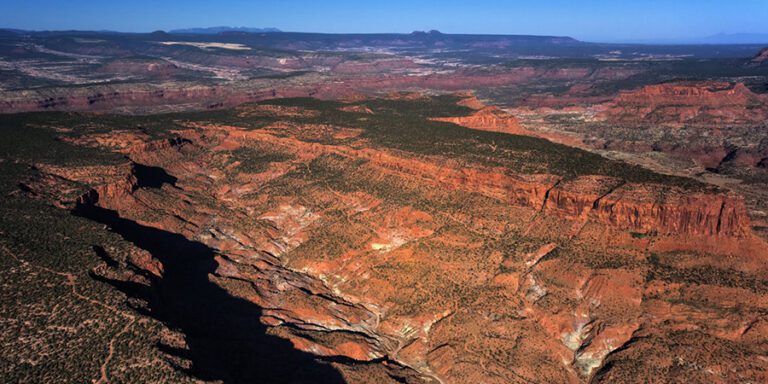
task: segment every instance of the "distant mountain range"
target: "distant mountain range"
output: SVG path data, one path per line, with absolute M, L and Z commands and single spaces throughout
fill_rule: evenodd
M 768 44 L 768 33 L 745 33 L 729 34 L 722 33 L 700 39 L 699 39 L 701 43 L 710 44 Z
M 721 33 L 714 35 L 702 37 L 681 38 L 629 39 L 601 39 L 597 38 L 580 40 L 590 42 L 614 44 L 676 45 L 761 45 L 768 46 L 768 33 Z M 206 35 L 214 35 L 222 33 L 279 33 L 284 31 L 273 27 L 262 28 L 242 27 L 216 26 L 214 27 L 203 27 L 174 29 L 167 32 L 161 31 L 155 31 L 154 33 Z M 91 33 L 113 33 L 118 34 L 123 32 L 107 30 L 94 31 L 82 30 L 72 31 L 42 30 L 28 30 L 0 27 L 0 34 L 41 33 L 59 33 L 68 32 Z M 428 31 L 414 31 L 409 35 L 416 36 L 441 37 L 454 36 L 498 36 L 534 38 L 554 39 L 550 36 L 504 35 L 444 34 L 436 30 Z M 568 40 L 577 41 L 571 38 L 563 37 L 557 39 L 561 42 Z M 371 33 L 362 35 L 397 35 L 397 33 L 382 34 Z M 301 34 L 318 35 L 317 33 L 305 32 Z
M 239 27 L 218 26 L 216 27 L 194 28 L 177 29 L 171 30 L 168 33 L 175 34 L 216 34 L 224 32 L 235 32 L 258 33 L 277 33 L 282 31 L 276 28 L 261 28 Z
M 734 45 L 745 44 L 768 45 L 768 33 L 735 33 L 731 34 L 721 33 L 719 34 L 702 37 L 662 39 L 619 39 L 602 41 L 608 43 L 653 44 L 654 45 L 658 44 L 665 45 Z

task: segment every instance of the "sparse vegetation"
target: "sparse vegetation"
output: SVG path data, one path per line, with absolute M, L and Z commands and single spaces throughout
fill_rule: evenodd
M 0 144 L 3 193 L 11 197 L 0 204 L 0 242 L 33 266 L 55 270 L 50 276 L 10 265 L 4 276 L 15 285 L 25 284 L 23 290 L 1 289 L 3 302 L 16 303 L 1 317 L 14 320 L 43 307 L 42 314 L 35 312 L 34 327 L 42 328 L 55 321 L 63 330 L 45 334 L 45 346 L 9 344 L 3 348 L 24 350 L 29 356 L 42 350 L 67 350 L 68 358 L 49 359 L 37 365 L 18 360 L 0 367 L 1 374 L 16 381 L 57 381 L 69 370 L 81 371 L 80 381 L 94 380 L 112 344 L 115 358 L 108 371 L 115 381 L 183 381 L 190 377 L 176 366 L 178 356 L 170 357 L 158 347 L 165 325 L 132 310 L 121 293 L 90 277 L 88 271 L 104 262 L 91 245 L 105 248 L 121 267 L 132 244 L 94 222 L 67 213 L 19 190 L 17 182 L 37 176 L 30 164 L 49 163 L 67 166 L 120 164 L 129 161 L 122 154 L 71 144 L 68 140 L 116 131 L 137 133 L 148 140 L 176 137 L 180 130 L 197 130 L 192 123 L 230 126 L 272 135 L 286 142 L 250 139 L 209 151 L 204 145 L 220 145 L 220 131 L 200 129 L 173 155 L 223 171 L 227 178 L 206 178 L 205 189 L 235 180 L 239 173 L 258 174 L 280 165 L 286 171 L 237 197 L 249 213 L 222 210 L 222 203 L 206 191 L 190 189 L 183 196 L 196 204 L 194 209 L 181 202 L 172 219 L 163 209 L 129 213 L 139 222 L 161 223 L 165 220 L 185 220 L 203 212 L 216 212 L 214 221 L 226 220 L 241 233 L 279 232 L 281 228 L 258 216 L 290 201 L 292 210 L 299 205 L 320 219 L 287 224 L 301 229 L 302 239 L 278 258 L 295 271 L 347 259 L 368 262 L 365 278 L 345 280 L 329 272 L 321 278 L 351 290 L 382 286 L 380 301 L 392 318 L 416 318 L 456 308 L 481 309 L 487 321 L 517 321 L 524 316 L 519 292 L 526 292 L 528 284 L 541 284 L 543 295 L 528 305 L 535 310 L 571 312 L 581 303 L 569 291 L 576 288 L 573 276 L 586 277 L 593 271 L 649 271 L 646 279 L 695 284 L 712 284 L 758 291 L 767 288 L 762 280 L 734 270 L 709 267 L 676 268 L 660 255 L 652 255 L 645 264 L 637 250 L 601 248 L 595 244 L 569 242 L 558 232 L 574 223 L 554 215 L 536 214 L 536 207 L 516 207 L 506 201 L 464 189 L 437 188 L 432 184 L 381 169 L 368 160 L 333 151 L 306 158 L 287 149 L 287 142 L 318 147 L 325 145 L 383 149 L 409 160 L 449 159 L 456 167 L 497 166 L 514 173 L 550 173 L 570 178 L 586 175 L 608 175 L 639 183 L 651 182 L 696 190 L 703 186 L 689 179 L 666 176 L 580 150 L 536 138 L 473 130 L 447 123 L 431 121 L 430 117 L 467 115 L 472 111 L 457 105 L 454 95 L 425 98 L 364 100 L 351 103 L 369 108 L 373 113 L 341 111 L 345 103 L 312 99 L 279 99 L 228 110 L 137 117 L 64 113 L 14 115 L 0 119 L 3 132 L 19 139 Z M 285 328 L 275 330 L 335 346 L 362 336 L 299 330 Z M 217 284 L 245 295 L 254 295 L 259 288 L 245 280 L 216 276 Z M 518 361 L 525 338 L 511 350 L 496 348 L 480 353 L 508 363 Z M 246 112 L 263 105 L 295 107 L 312 113 L 251 115 Z M 396 222 L 403 207 L 429 217 L 413 224 L 414 236 Z M 139 192 L 145 200 L 172 204 L 167 191 L 158 185 Z M 339 203 L 355 195 L 377 201 L 371 212 Z M 552 241 L 559 246 L 539 260 L 535 268 L 527 266 L 530 256 Z M 238 233 L 220 233 L 212 226 L 199 232 L 225 242 L 243 237 Z M 392 253 L 372 244 L 389 235 L 400 242 Z M 76 279 L 75 287 L 109 308 L 83 300 L 71 290 L 69 273 Z M 503 339 L 509 335 L 491 326 L 481 340 Z M 553 228 L 526 232 L 540 219 Z M 633 232 L 623 236 L 640 240 L 657 234 Z M 233 263 L 244 273 L 257 273 L 251 265 Z M 75 323 L 82 318 L 92 319 L 94 330 Z M 8 335 L 26 332 L 18 324 L 8 328 Z M 160 360 L 160 368 L 150 367 L 142 362 Z M 63 316 L 58 307 L 63 301 L 70 310 Z M 228 211 L 235 218 L 216 216 Z M 287 239 L 275 236 L 281 247 Z M 564 269 L 575 275 L 557 275 Z M 508 274 L 495 283 L 497 274 Z M 205 277 L 200 284 L 214 284 Z M 545 355 L 528 351 L 538 359 Z M 149 234 L 157 230 L 143 227 Z
M 33 127 L 30 122 L 46 122 L 58 127 L 58 119 L 70 117 L 57 114 L 21 115 L 0 117 L 0 154 L 0 228 L 0 324 L 0 357 L 0 378 L 7 383 L 88 382 L 98 380 L 102 364 L 106 364 L 107 375 L 116 381 L 135 382 L 185 382 L 189 379 L 166 361 L 163 352 L 157 348 L 164 325 L 150 319 L 135 321 L 135 312 L 126 305 L 124 296 L 106 284 L 94 280 L 90 274 L 92 269 L 103 262 L 93 247 L 97 244 L 119 260 L 129 251 L 129 244 L 97 223 L 78 217 L 23 192 L 18 187 L 19 183 L 35 177 L 37 172 L 30 164 L 45 163 L 60 165 L 94 165 L 126 162 L 122 156 L 89 148 L 75 146 L 56 139 L 57 133 L 51 129 Z M 123 357 L 106 361 L 112 343 Z

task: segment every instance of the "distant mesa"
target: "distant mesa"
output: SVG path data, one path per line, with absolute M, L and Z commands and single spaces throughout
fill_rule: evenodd
M 711 44 L 768 44 L 768 34 L 762 33 L 739 33 L 729 34 L 722 33 L 715 35 L 706 37 L 692 42 L 696 43 Z
M 239 27 L 218 26 L 218 27 L 195 28 L 191 28 L 170 30 L 169 33 L 174 34 L 217 34 L 229 32 L 254 33 L 278 33 L 283 31 L 276 28 L 268 27 L 270 28 L 261 28 Z
M 427 31 L 414 31 L 410 34 L 415 35 L 442 35 L 442 32 L 441 32 L 437 30 L 431 30 Z

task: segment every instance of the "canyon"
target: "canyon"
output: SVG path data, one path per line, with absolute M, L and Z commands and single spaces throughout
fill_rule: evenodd
M 429 98 L 409 98 L 384 102 L 365 98 L 348 105 L 324 101 L 318 109 L 305 99 L 285 99 L 274 104 L 243 105 L 231 113 L 257 126 L 189 120 L 179 121 L 166 138 L 154 139 L 132 130 L 74 136 L 69 143 L 125 154 L 127 162 L 106 166 L 66 167 L 37 166 L 41 175 L 27 182 L 28 189 L 81 216 L 107 225 L 137 249 L 93 270 L 117 288 L 129 283 L 154 294 L 137 298 L 186 332 L 186 341 L 176 345 L 203 371 L 215 364 L 199 347 L 195 328 L 177 316 L 206 317 L 198 310 L 172 305 L 199 288 L 201 297 L 212 294 L 187 280 L 197 264 L 206 265 L 202 283 L 260 309 L 256 319 L 266 335 L 286 340 L 296 349 L 325 359 L 348 382 L 375 381 L 440 382 L 630 382 L 638 368 L 677 377 L 716 378 L 721 381 L 766 379 L 747 356 L 760 351 L 760 314 L 766 298 L 747 282 L 764 274 L 768 248 L 752 231 L 743 200 L 737 195 L 667 177 L 655 182 L 638 182 L 646 173 L 628 179 L 607 174 L 510 173 L 508 166 L 491 166 L 466 156 L 472 149 L 445 157 L 387 142 L 394 134 L 373 135 L 364 122 L 376 116 L 388 122 L 421 118 L 396 116 L 399 110 L 428 110 Z M 483 133 L 474 145 L 484 149 L 488 139 L 497 141 L 495 152 L 514 150 L 499 137 L 519 137 L 495 131 L 510 126 L 509 117 L 484 107 L 462 118 L 434 117 L 435 129 L 456 131 L 444 137 L 445 145 Z M 673 337 L 690 337 L 718 346 L 713 355 L 693 357 L 683 345 L 658 344 Z M 290 382 L 302 374 L 264 368 L 234 374 L 233 381 L 261 378 Z M 644 348 L 663 347 L 684 359 L 694 359 L 700 365 L 688 367 L 665 355 L 651 355 L 626 367 L 628 356 Z M 329 114 L 341 114 L 345 121 L 362 123 L 364 127 L 303 121 L 330 121 Z M 57 194 L 72 182 L 91 186 L 81 194 Z M 703 297 L 729 297 L 716 307 L 702 306 Z M 446 121 L 482 125 L 491 132 L 462 128 Z M 729 281 L 707 280 L 714 275 L 737 276 Z M 226 338 L 218 348 L 239 350 Z M 535 145 L 559 147 L 538 138 Z M 260 125 L 260 115 L 274 118 Z M 523 152 L 545 150 L 532 146 Z
M 614 383 L 661 382 L 723 383 L 768 381 L 768 207 L 765 202 L 768 102 L 762 85 L 768 77 L 756 46 L 678 47 L 603 45 L 556 37 L 447 35 L 435 32 L 400 35 L 348 35 L 223 33 L 203 36 L 178 34 L 21 33 L 0 33 L 0 128 L 9 140 L 0 141 L 0 264 L 1 378 L 8 382 L 413 383 Z

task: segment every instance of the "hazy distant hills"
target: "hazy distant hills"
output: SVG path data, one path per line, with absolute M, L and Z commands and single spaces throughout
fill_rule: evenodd
M 285 34 L 287 39 L 293 39 L 299 36 L 322 36 L 326 38 L 330 36 L 352 36 L 364 38 L 387 36 L 393 37 L 410 35 L 410 38 L 433 40 L 440 39 L 453 39 L 458 36 L 460 40 L 478 38 L 482 40 L 490 39 L 514 40 L 517 44 L 526 41 L 533 43 L 548 42 L 558 44 L 568 44 L 584 42 L 615 44 L 673 45 L 768 45 L 768 33 L 721 33 L 709 36 L 685 38 L 627 39 L 586 39 L 581 41 L 568 37 L 524 35 L 484 35 L 446 34 L 436 30 L 424 31 L 414 31 L 410 34 L 390 33 L 355 33 L 329 34 L 306 32 L 297 32 L 289 33 L 273 27 L 260 28 L 246 27 L 216 26 L 212 27 L 201 27 L 174 29 L 167 31 L 155 31 L 171 34 L 206 35 L 216 35 L 224 33 L 276 33 Z M 0 27 L 0 35 L 9 35 L 27 33 L 47 33 L 51 34 L 74 33 L 102 33 L 121 34 L 122 32 L 104 30 L 98 31 L 75 30 L 59 31 L 25 30 L 21 29 Z
M 768 44 L 768 33 L 746 33 L 728 34 L 723 33 L 696 40 L 696 42 L 706 44 Z
M 216 34 L 224 32 L 236 32 L 259 33 L 272 33 L 283 32 L 276 28 L 261 28 L 239 27 L 218 26 L 216 27 L 194 28 L 177 29 L 171 30 L 168 33 L 177 34 Z
M 604 42 L 615 43 L 646 44 L 657 45 L 655 44 L 668 45 L 752 45 L 756 44 L 761 45 L 768 45 L 768 33 L 733 33 L 731 34 L 721 33 L 714 35 L 701 37 L 683 38 L 659 39 L 621 39 L 606 41 Z

